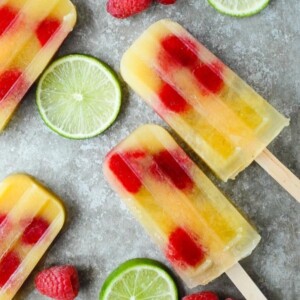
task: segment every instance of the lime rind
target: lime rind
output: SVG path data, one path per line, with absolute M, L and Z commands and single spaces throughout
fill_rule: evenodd
M 271 0 L 208 0 L 209 4 L 218 11 L 223 14 L 236 17 L 242 17 L 240 18 L 252 16 L 260 12 L 265 8 L 267 7 L 270 1 Z
M 136 258 L 138 259 L 133 259 L 126 262 L 121 265 L 110 274 L 105 281 L 100 292 L 99 297 L 100 300 L 122 299 L 146 299 L 151 300 L 151 295 L 149 295 L 150 286 L 148 290 L 144 288 L 145 281 L 139 282 L 138 275 L 146 269 L 147 273 L 152 272 L 156 275 L 155 279 L 161 278 L 168 287 L 168 291 L 163 291 L 162 296 L 157 295 L 153 296 L 153 299 L 159 299 L 158 297 L 163 300 L 165 299 L 172 300 L 178 300 L 178 292 L 177 287 L 173 279 L 167 270 L 165 266 L 158 262 L 150 259 L 140 258 Z M 129 282 L 123 281 L 126 277 L 133 281 L 133 286 L 131 286 Z M 133 292 L 140 296 L 137 298 L 134 297 Z M 152 287 L 155 292 L 157 292 L 157 287 Z M 143 298 L 143 292 L 146 297 Z M 117 288 L 118 292 L 115 292 Z M 135 274 L 133 277 L 133 272 Z M 121 287 L 124 286 L 125 288 Z
M 119 81 L 116 75 L 106 64 L 91 56 L 79 54 L 72 54 L 61 58 L 52 63 L 43 74 L 38 84 L 36 95 L 36 101 L 40 115 L 47 126 L 56 133 L 64 137 L 72 139 L 84 139 L 94 137 L 100 134 L 113 124 L 118 115 L 120 110 L 122 93 Z M 84 101 L 79 105 L 75 102 L 81 100 L 82 94 Z

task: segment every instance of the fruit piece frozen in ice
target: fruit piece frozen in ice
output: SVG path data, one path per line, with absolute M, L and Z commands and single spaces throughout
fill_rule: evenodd
M 130 169 L 126 163 L 119 154 L 115 154 L 111 157 L 110 162 L 110 169 L 114 171 L 117 175 L 116 175 L 128 192 L 133 193 L 137 193 L 140 189 L 142 185 L 142 183 L 135 173 Z
M 164 84 L 158 94 L 159 97 L 162 102 L 166 108 L 173 112 L 180 113 L 184 112 L 191 108 L 187 101 L 180 95 L 178 94 L 174 88 L 168 84 Z
M 154 164 L 152 170 L 154 174 L 157 174 L 157 176 L 160 176 L 160 171 L 165 176 L 167 176 L 178 189 L 183 190 L 189 190 L 193 188 L 194 184 L 192 180 L 188 174 L 182 169 L 181 164 L 185 162 L 179 162 L 175 159 L 181 159 L 175 156 L 177 153 L 171 153 L 167 150 L 163 150 L 154 155 L 153 154 L 153 158 Z
M 18 84 L 18 81 L 22 75 L 22 73 L 20 70 L 14 69 L 12 70 L 8 70 L 0 74 L 0 103 L 3 99 L 4 101 L 5 96 L 11 91 L 14 86 L 14 85 Z
M 76 20 L 76 13 L 75 8 L 69 0 L 40 0 L 38 6 L 34 0 L 10 0 L 0 5 L 0 131 L 2 131 L 12 116 L 16 108 L 30 87 L 41 73 L 66 37 L 74 27 Z
M 49 40 L 53 37 L 57 30 L 59 30 L 61 23 L 59 20 L 53 19 L 45 19 L 39 24 L 36 30 L 36 34 L 38 39 L 40 42 L 41 46 L 42 46 L 46 45 Z
M 16 17 L 17 16 L 17 12 L 12 8 L 7 5 L 2 6 L 4 7 L 0 7 L 0 36 L 6 32 L 10 25 Z
M 0 288 L 2 288 L 7 282 L 10 278 L 15 272 L 18 268 L 20 264 L 20 259 L 16 253 L 12 251 L 9 251 L 1 257 L 0 264 Z
M 178 273 L 189 286 L 194 286 L 207 283 L 229 269 L 241 259 L 250 254 L 261 239 L 254 229 L 201 171 L 163 128 L 153 125 L 144 125 L 139 128 L 107 154 L 104 164 L 104 173 L 108 181 L 118 193 L 163 252 Z
M 181 228 L 177 228 L 175 231 L 170 234 L 168 243 L 166 253 L 167 258 L 175 265 L 177 265 L 182 268 L 189 266 L 194 267 L 198 265 L 204 260 L 205 256 L 205 252 L 199 244 L 192 238 L 191 234 L 188 234 L 185 230 Z
M 34 217 L 33 219 L 29 221 L 22 235 L 22 242 L 25 244 L 32 245 L 38 242 L 42 237 L 45 233 L 49 227 L 50 224 L 44 219 L 40 217 Z
M 1 239 L 0 248 L 0 299 L 7 300 L 12 299 L 40 259 L 44 254 L 62 228 L 65 218 L 65 213 L 61 203 L 55 196 L 30 177 L 26 175 L 12 175 L 0 183 L 0 235 Z
M 123 56 L 121 63 L 121 72 L 124 79 L 187 143 L 208 165 L 219 177 L 225 181 L 235 176 L 253 162 L 289 122 L 286 118 L 278 112 L 249 86 L 192 36 L 180 25 L 170 20 L 162 20 L 149 27 L 132 45 Z

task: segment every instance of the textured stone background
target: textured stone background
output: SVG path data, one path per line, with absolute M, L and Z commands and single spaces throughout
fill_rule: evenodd
M 77 265 L 80 271 L 82 288 L 78 299 L 98 299 L 98 292 L 105 278 L 119 263 L 134 257 L 149 257 L 164 261 L 163 256 L 149 240 L 143 231 L 105 181 L 101 169 L 104 155 L 123 138 L 139 125 L 146 122 L 163 123 L 141 100 L 124 86 L 124 96 L 121 114 L 114 125 L 99 137 L 84 141 L 70 141 L 54 134 L 43 123 L 35 107 L 34 86 L 30 91 L 6 130 L 0 136 L 0 180 L 15 172 L 26 172 L 38 178 L 65 200 L 68 212 L 68 219 L 65 229 L 34 272 L 58 263 L 68 263 Z M 206 1 L 192 0 L 178 0 L 178 4 L 170 7 L 155 5 L 148 12 L 124 21 L 115 20 L 106 13 L 104 0 L 76 0 L 79 18 L 77 27 L 61 48 L 58 56 L 69 53 L 86 53 L 94 55 L 105 61 L 118 71 L 122 54 L 136 37 L 153 22 L 162 18 L 170 17 L 184 25 L 209 48 L 284 114 L 291 118 L 291 126 L 285 129 L 269 148 L 276 156 L 296 174 L 300 177 L 300 90 L 299 86 L 300 40 L 300 2 L 296 0 L 272 0 L 270 6 L 259 15 L 245 19 L 236 19 L 221 15 L 211 8 Z M 242 261 L 243 266 L 270 300 L 299 300 L 300 286 L 300 255 L 299 222 L 300 206 L 267 175 L 259 166 L 254 163 L 234 181 L 224 184 L 219 181 L 204 167 L 211 178 L 256 225 L 263 238 L 259 246 L 252 256 Z M 225 275 L 206 287 L 226 296 L 232 296 L 237 300 L 244 299 Z M 33 274 L 23 286 L 19 299 L 43 299 L 33 288 Z

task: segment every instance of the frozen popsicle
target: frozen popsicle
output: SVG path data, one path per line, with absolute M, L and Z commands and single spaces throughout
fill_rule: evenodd
M 234 179 L 238 173 L 244 169 L 260 155 L 263 161 L 261 164 L 265 166 L 273 160 L 270 153 L 265 150 L 267 145 L 289 124 L 289 120 L 284 117 L 231 70 L 178 24 L 169 20 L 162 20 L 154 24 L 141 35 L 123 56 L 121 64 L 121 73 L 126 82 L 173 128 L 222 180 Z M 276 170 L 272 176 L 284 176 L 279 181 L 286 181 L 290 186 L 286 187 L 296 198 L 300 199 L 300 187 L 299 180 L 281 165 L 282 170 Z
M 250 254 L 260 241 L 260 236 L 238 211 L 190 159 L 169 134 L 165 129 L 155 125 L 145 125 L 139 128 L 110 152 L 105 159 L 104 168 L 104 173 L 108 181 L 122 198 L 153 239 L 159 246 L 174 268 L 189 287 L 206 284 L 229 270 L 238 263 L 238 261 Z
M 9 300 L 13 298 L 25 280 L 39 261 L 60 231 L 64 223 L 65 217 L 65 213 L 62 205 L 57 198 L 38 183 L 26 175 L 14 175 L 9 177 L 0 183 L 0 286 L 0 300 Z
M 74 27 L 76 20 L 76 13 L 75 8 L 69 0 L 0 0 L 0 132 L 5 127 L 20 101 L 33 83 L 41 73 L 66 37 Z

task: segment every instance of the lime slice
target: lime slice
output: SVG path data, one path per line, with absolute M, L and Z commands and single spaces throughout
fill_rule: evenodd
M 261 11 L 262 10 L 269 4 L 270 0 L 208 0 L 209 3 L 217 10 L 222 13 L 233 16 L 240 17 L 244 17 L 253 15 Z
M 93 137 L 101 133 L 109 127 L 115 120 L 119 112 L 121 104 L 121 88 L 116 76 L 106 65 L 95 58 L 84 55 L 68 55 L 56 61 L 50 65 L 41 78 L 38 85 L 36 95 L 38 108 L 42 118 L 49 128 L 62 136 L 73 139 L 83 139 Z
M 134 259 L 128 261 L 121 265 L 111 273 L 104 283 L 99 298 L 101 300 L 146 300 L 178 300 L 178 293 L 177 288 L 172 278 L 165 269 L 164 266 L 157 262 L 149 259 Z

